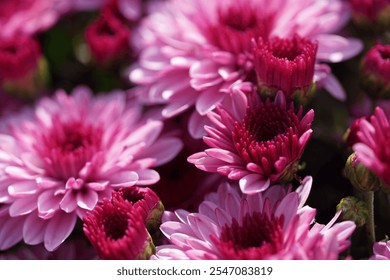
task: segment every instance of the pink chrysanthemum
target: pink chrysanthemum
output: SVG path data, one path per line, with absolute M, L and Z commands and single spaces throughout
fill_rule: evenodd
M 373 256 L 369 259 L 374 260 L 390 260 L 390 241 L 385 241 L 387 242 L 381 241 L 383 242 L 376 242 L 373 246 Z
M 122 91 L 94 97 L 88 89 L 80 87 L 68 95 L 62 90 L 57 91 L 54 97 L 41 100 L 33 110 L 28 110 L 4 120 L 6 129 L 0 135 L 0 221 L 2 225 L 0 229 L 0 250 L 7 249 L 22 239 L 28 244 L 34 245 L 43 242 L 49 251 L 53 250 L 65 240 L 72 231 L 78 217 L 83 218 L 88 210 L 93 209 L 98 201 L 105 197 L 110 197 L 112 190 L 122 187 L 153 184 L 159 180 L 159 175 L 153 168 L 170 160 L 178 153 L 182 146 L 181 141 L 175 137 L 162 133 L 163 122 L 142 117 L 142 106 L 134 103 L 126 103 L 126 96 Z
M 196 107 L 188 128 L 193 136 L 200 137 L 203 131 L 198 128 L 199 118 L 215 108 L 216 104 L 223 102 L 232 84 L 242 81 L 249 81 L 255 84 L 255 79 L 252 42 L 260 37 L 266 40 L 278 37 L 284 39 L 292 38 L 296 34 L 306 39 L 318 42 L 318 48 L 313 80 L 328 90 L 331 94 L 340 99 L 345 99 L 345 94 L 340 84 L 332 74 L 330 68 L 325 63 L 339 62 L 357 54 L 362 48 L 360 41 L 345 38 L 334 34 L 343 27 L 349 18 L 349 8 L 343 1 L 337 0 L 316 1 L 312 0 L 298 2 L 291 0 L 266 1 L 262 0 L 200 0 L 196 1 L 170 0 L 159 4 L 141 24 L 132 40 L 134 47 L 140 51 L 139 62 L 132 67 L 129 76 L 131 81 L 140 86 L 138 90 L 141 99 L 148 104 L 164 104 L 163 115 L 168 118 L 177 115 L 190 108 Z
M 199 207 L 198 213 L 191 213 L 181 210 L 164 214 L 164 221 L 161 227 L 162 232 L 169 238 L 170 244 L 157 247 L 155 259 L 337 259 L 340 253 L 348 247 L 350 243 L 348 239 L 356 227 L 354 223 L 349 221 L 335 223 L 338 215 L 326 226 L 314 222 L 316 210 L 307 206 L 303 206 L 309 194 L 312 181 L 311 177 L 305 177 L 302 185 L 294 193 L 282 186 L 276 185 L 262 193 L 241 196 L 230 184 L 221 185 L 217 192 L 210 195 Z
M 132 204 L 124 201 L 111 201 L 104 199 L 101 204 L 97 205 L 92 212 L 88 213 L 84 221 L 84 232 L 94 247 L 101 259 L 149 259 L 150 255 L 154 252 L 154 246 L 151 238 L 145 226 L 143 217 L 139 214 L 138 210 L 133 207 Z
M 217 172 L 233 180 L 239 180 L 240 189 L 245 193 L 251 193 L 264 191 L 273 183 L 280 181 L 287 181 L 291 180 L 296 171 L 297 163 L 312 133 L 311 126 L 315 111 L 311 110 L 303 117 L 302 106 L 296 114 L 293 103 L 287 104 L 283 94 L 279 91 L 274 102 L 269 101 L 261 102 L 255 94 L 250 101 L 243 92 L 237 91 L 232 97 L 232 106 L 225 108 L 221 106 L 214 112 L 208 113 L 212 125 L 204 127 L 207 134 L 204 138 L 205 143 L 211 147 L 202 152 L 196 153 L 187 159 L 200 169 L 210 172 Z
M 64 0 L 2 0 L 0 3 L 0 38 L 9 37 L 16 35 L 30 35 L 35 34 L 38 32 L 46 30 L 56 23 L 60 16 L 65 13 L 70 9 L 72 1 Z
M 390 135 L 390 127 L 389 118 L 380 107 L 377 107 L 372 115 L 367 118 L 368 119 L 362 118 L 358 123 L 359 128 L 356 134 L 358 140 L 353 146 L 357 159 L 365 166 L 376 174 L 388 186 L 390 186 L 390 147 L 388 142 Z

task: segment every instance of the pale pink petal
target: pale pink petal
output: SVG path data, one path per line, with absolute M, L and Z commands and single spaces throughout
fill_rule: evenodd
M 25 242 L 30 245 L 35 245 L 43 242 L 45 229 L 46 229 L 46 221 L 40 218 L 35 214 L 33 215 L 29 215 L 26 220 L 23 226 L 23 237 Z
M 270 184 L 270 180 L 269 178 L 265 179 L 262 177 L 256 174 L 249 174 L 240 179 L 239 183 L 240 185 L 240 189 L 241 189 L 243 193 L 250 194 L 259 192 L 263 191 L 268 188 Z
M 56 249 L 72 232 L 76 222 L 77 216 L 73 214 L 67 214 L 61 211 L 55 215 L 49 222 L 46 229 L 44 236 L 44 243 L 45 247 L 48 251 L 52 251 Z

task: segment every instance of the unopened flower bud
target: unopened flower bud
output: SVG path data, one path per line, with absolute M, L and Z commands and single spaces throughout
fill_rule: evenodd
M 342 220 L 350 220 L 354 222 L 358 227 L 363 226 L 364 226 L 368 219 L 368 211 L 367 204 L 363 201 L 362 201 L 355 197 L 351 196 L 341 199 L 340 203 L 336 206 L 337 211 L 341 211 L 341 216 Z
M 0 83 L 3 90 L 16 96 L 23 98 L 31 98 L 36 96 L 42 88 L 44 88 L 48 78 L 48 68 L 46 60 L 42 55 L 38 41 L 30 37 L 14 37 L 0 40 Z
M 155 253 L 155 247 L 152 240 L 146 228 L 142 217 L 133 207 L 130 203 L 115 201 L 110 201 L 106 199 L 102 203 L 98 205 L 90 212 L 84 220 L 84 224 L 83 229 L 85 234 L 95 249 L 101 259 L 145 260 L 150 258 L 151 255 Z
M 95 21 L 88 26 L 85 33 L 85 38 L 93 58 L 99 64 L 107 67 L 119 62 L 128 56 L 130 51 L 129 39 L 130 35 L 130 29 L 113 13 L 107 11 L 104 13 Z
M 380 179 L 371 171 L 358 161 L 355 152 L 348 157 L 345 168 L 345 173 L 347 177 L 355 188 L 362 192 L 375 191 L 380 187 L 381 183 Z
M 317 43 L 295 35 L 292 39 L 288 39 L 274 38 L 270 41 L 266 41 L 261 38 L 259 38 L 254 47 L 254 51 L 255 69 L 258 80 L 260 91 L 265 92 L 276 92 L 280 90 L 284 92 L 288 100 L 296 96 L 305 97 L 310 90 L 313 83 L 314 68 L 318 44 Z
M 153 237 L 156 232 L 158 232 L 161 222 L 161 218 L 164 211 L 164 207 L 158 196 L 149 188 L 133 186 L 132 187 L 122 188 L 112 194 L 112 201 L 126 201 L 132 204 L 133 208 L 137 211 L 144 221 L 145 225 L 149 232 Z
M 352 18 L 355 25 L 363 30 L 368 31 L 371 33 L 375 32 L 380 33 L 390 28 L 390 1 L 386 0 L 349 0 L 352 10 Z
M 362 63 L 361 75 L 362 77 L 362 85 L 366 92 L 371 96 L 375 98 L 390 98 L 390 45 L 377 44 L 368 51 L 364 57 Z

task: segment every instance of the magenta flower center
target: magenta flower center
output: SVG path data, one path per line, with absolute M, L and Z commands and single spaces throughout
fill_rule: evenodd
M 126 231 L 128 227 L 128 223 L 129 221 L 128 216 L 123 213 L 119 213 L 113 212 L 111 213 L 106 213 L 108 214 L 104 217 L 103 226 L 104 230 L 107 236 L 108 237 L 112 239 L 116 240 L 120 239 L 126 235 Z
M 390 48 L 381 48 L 383 49 L 379 49 L 378 51 L 380 55 L 383 60 L 386 60 L 390 62 Z
M 102 131 L 90 125 L 87 125 L 77 121 L 66 123 L 61 123 L 59 120 L 47 134 L 43 135 L 42 143 L 36 147 L 42 158 L 46 159 L 48 173 L 55 178 L 62 179 L 67 179 L 71 177 L 78 177 L 80 170 L 84 167 L 86 163 L 91 161 L 101 148 L 101 143 Z
M 273 103 L 269 103 L 259 107 L 256 109 L 248 110 L 242 123 L 235 122 L 235 128 L 232 134 L 233 141 L 238 152 L 246 163 L 252 162 L 261 163 L 264 157 L 268 158 L 273 163 L 278 156 L 279 148 L 285 148 L 290 146 L 289 142 L 292 134 L 298 134 L 298 130 L 299 120 L 292 110 L 284 110 Z
M 135 204 L 141 201 L 145 200 L 145 195 L 146 193 L 141 191 L 139 188 L 131 187 L 129 188 L 125 188 L 120 190 L 119 193 L 121 194 L 122 198 L 134 205 Z
M 215 238 L 216 246 L 224 259 L 265 259 L 270 255 L 275 254 L 283 248 L 283 235 L 282 228 L 283 218 L 268 217 L 266 214 L 256 212 L 250 215 L 248 213 L 243 219 L 241 225 L 234 218 L 230 226 L 223 226 L 219 239 Z
M 269 17 L 266 17 L 260 14 L 256 9 L 238 4 L 230 7 L 220 7 L 218 14 L 218 22 L 215 26 L 211 26 L 206 32 L 206 36 L 208 36 L 211 42 L 222 49 L 236 54 L 250 52 L 251 50 L 251 41 L 253 38 L 264 37 L 264 38 L 268 36 L 271 29 L 271 24 L 272 22 Z

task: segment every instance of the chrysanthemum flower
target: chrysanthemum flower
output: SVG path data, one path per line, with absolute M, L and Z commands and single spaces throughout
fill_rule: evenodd
M 369 50 L 364 57 L 362 63 L 361 75 L 362 79 L 362 84 L 367 93 L 376 98 L 390 97 L 390 45 L 382 44 L 378 44 L 369 49 Z
M 307 206 L 303 206 L 309 194 L 312 181 L 311 177 L 306 177 L 301 185 L 294 193 L 282 186 L 276 185 L 264 192 L 251 195 L 241 195 L 230 184 L 221 185 L 216 193 L 211 194 L 199 207 L 198 213 L 191 213 L 181 210 L 164 214 L 164 222 L 161 226 L 162 232 L 169 238 L 170 244 L 158 246 L 156 254 L 153 258 L 160 259 L 337 259 L 340 253 L 348 247 L 350 243 L 348 239 L 356 227 L 353 222 L 347 221 L 336 224 L 337 215 L 326 225 L 314 223 L 316 210 Z
M 56 23 L 60 16 L 65 13 L 70 9 L 72 1 L 62 0 L 2 0 L 0 3 L 0 38 L 9 37 L 16 35 L 32 35 L 42 31 L 46 30 Z
M 390 136 L 390 127 L 389 118 L 380 107 L 377 107 L 372 115 L 366 119 L 362 119 L 358 124 L 360 129 L 356 133 L 358 140 L 353 146 L 353 149 L 359 162 L 375 173 L 387 186 L 390 186 L 390 147 L 388 143 L 388 140 Z
M 382 241 L 380 242 L 376 242 L 373 246 L 373 256 L 369 259 L 374 260 L 390 260 L 390 241 Z
M 101 259 L 125 259 L 129 260 L 136 259 L 148 259 L 153 254 L 155 249 L 151 238 L 145 226 L 143 217 L 137 210 L 133 208 L 132 204 L 122 201 L 111 201 L 105 198 L 102 203 L 96 206 L 92 212 L 88 213 L 84 221 L 84 232 L 94 247 Z
M 143 119 L 141 105 L 133 103 L 126 103 L 126 96 L 122 91 L 94 97 L 88 89 L 80 87 L 68 95 L 62 90 L 56 91 L 54 98 L 43 98 L 33 110 L 28 110 L 12 116 L 4 120 L 6 129 L 0 135 L 0 203 L 5 204 L 0 211 L 0 219 L 9 226 L 0 227 L 0 250 L 9 248 L 23 238 L 26 243 L 33 245 L 43 242 L 49 251 L 53 250 L 61 244 L 72 231 L 78 217 L 83 218 L 86 212 L 93 209 L 99 200 L 105 197 L 110 197 L 112 190 L 136 185 L 142 186 L 153 184 L 159 180 L 159 175 L 153 168 L 169 161 L 178 153 L 182 146 L 181 141 L 175 137 L 162 133 L 163 123 L 157 120 Z M 12 242 L 8 242 L 6 236 L 12 236 Z
M 189 124 L 189 130 L 193 136 L 198 137 L 204 132 L 196 129 L 199 118 L 212 110 L 227 97 L 232 84 L 242 81 L 248 81 L 255 84 L 254 62 L 252 41 L 260 38 L 271 40 L 276 37 L 283 39 L 291 39 L 296 34 L 305 39 L 318 42 L 318 49 L 316 54 L 313 81 L 326 88 L 331 94 L 340 99 L 345 99 L 345 94 L 340 84 L 332 74 L 330 69 L 325 63 L 340 62 L 357 54 L 363 46 L 358 40 L 344 38 L 334 33 L 343 27 L 349 18 L 349 8 L 343 1 L 335 0 L 297 2 L 290 0 L 267 1 L 263 0 L 201 0 L 195 1 L 171 0 L 158 4 L 151 14 L 143 20 L 132 39 L 134 47 L 140 51 L 139 62 L 132 67 L 129 76 L 131 81 L 140 86 L 138 91 L 141 99 L 148 104 L 161 104 L 165 106 L 162 113 L 167 118 L 178 115 L 187 110 L 195 108 Z
M 291 180 L 296 171 L 298 161 L 312 133 L 311 126 L 315 111 L 311 110 L 303 116 L 302 106 L 296 114 L 293 103 L 287 103 L 283 94 L 279 91 L 274 102 L 269 101 L 261 102 L 254 93 L 251 100 L 242 92 L 237 91 L 232 97 L 232 107 L 218 107 L 216 111 L 208 114 L 212 125 L 205 127 L 207 135 L 203 139 L 210 148 L 190 156 L 188 160 L 202 170 L 210 172 L 217 172 L 233 180 L 239 180 L 241 190 L 245 193 L 261 192 L 267 189 L 272 183 Z

